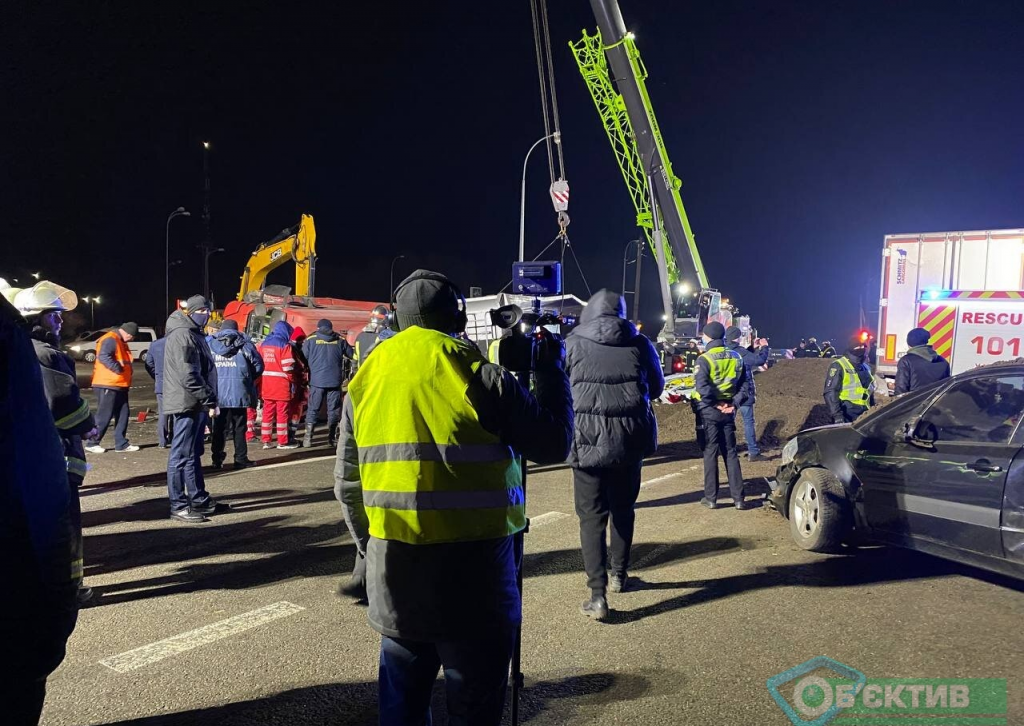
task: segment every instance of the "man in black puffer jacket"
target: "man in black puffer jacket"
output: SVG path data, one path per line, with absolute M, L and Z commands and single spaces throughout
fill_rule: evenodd
M 930 332 L 923 328 L 915 328 L 908 333 L 907 338 L 909 349 L 905 355 L 899 360 L 895 384 L 895 394 L 899 395 L 920 389 L 930 384 L 950 377 L 950 367 L 945 358 L 938 354 L 930 344 Z
M 626 588 L 629 557 L 634 527 L 634 506 L 640 490 L 642 460 L 657 448 L 657 424 L 650 401 L 662 395 L 664 379 L 655 347 L 625 317 L 625 303 L 620 294 L 603 289 L 591 298 L 581 317 L 580 325 L 566 337 L 566 369 L 571 383 L 576 425 L 568 463 L 573 468 L 576 512 L 579 516 L 583 557 L 592 597 L 582 605 L 582 613 L 600 620 L 608 614 L 606 591 L 610 587 L 607 570 L 608 550 L 605 532 L 611 515 L 611 591 L 619 592 Z

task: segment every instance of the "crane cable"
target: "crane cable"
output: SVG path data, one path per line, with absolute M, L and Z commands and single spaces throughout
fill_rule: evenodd
M 556 143 L 558 160 L 558 179 L 565 180 L 564 157 L 560 140 L 561 134 L 557 95 L 555 83 L 546 0 L 530 0 L 535 50 L 542 111 L 544 123 L 550 182 L 553 184 L 556 180 L 552 139 L 557 136 L 560 142 Z

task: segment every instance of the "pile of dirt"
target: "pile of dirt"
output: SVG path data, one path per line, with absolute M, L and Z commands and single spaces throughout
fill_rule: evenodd
M 757 400 L 755 412 L 759 443 L 762 449 L 768 451 L 779 448 L 791 437 L 803 429 L 832 423 L 823 399 L 824 380 L 831 361 L 816 359 L 780 360 L 766 372 L 756 374 Z M 659 425 L 659 440 L 662 448 L 686 456 L 696 456 L 694 416 L 689 405 L 685 404 L 656 404 L 655 409 Z M 744 440 L 742 423 L 737 419 L 738 440 Z

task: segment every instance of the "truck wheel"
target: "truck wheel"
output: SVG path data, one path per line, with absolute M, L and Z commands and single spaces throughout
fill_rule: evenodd
M 789 518 L 792 537 L 801 548 L 816 552 L 836 552 L 849 530 L 850 505 L 842 485 L 827 469 L 811 468 L 802 471 L 791 493 L 789 504 Z
M 96 355 L 94 351 L 90 351 L 85 353 L 83 357 L 85 362 L 90 363 L 94 363 L 96 359 Z

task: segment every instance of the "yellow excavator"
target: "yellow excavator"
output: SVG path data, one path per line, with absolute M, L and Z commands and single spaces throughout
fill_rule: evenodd
M 238 294 L 236 299 L 243 303 L 253 293 L 258 294 L 264 289 L 268 273 L 289 262 L 295 262 L 295 283 L 292 295 L 299 297 L 312 297 L 314 293 L 316 258 L 316 234 L 313 217 L 307 214 L 302 214 L 299 224 L 283 230 L 273 238 L 259 245 L 253 252 L 244 269 Z

